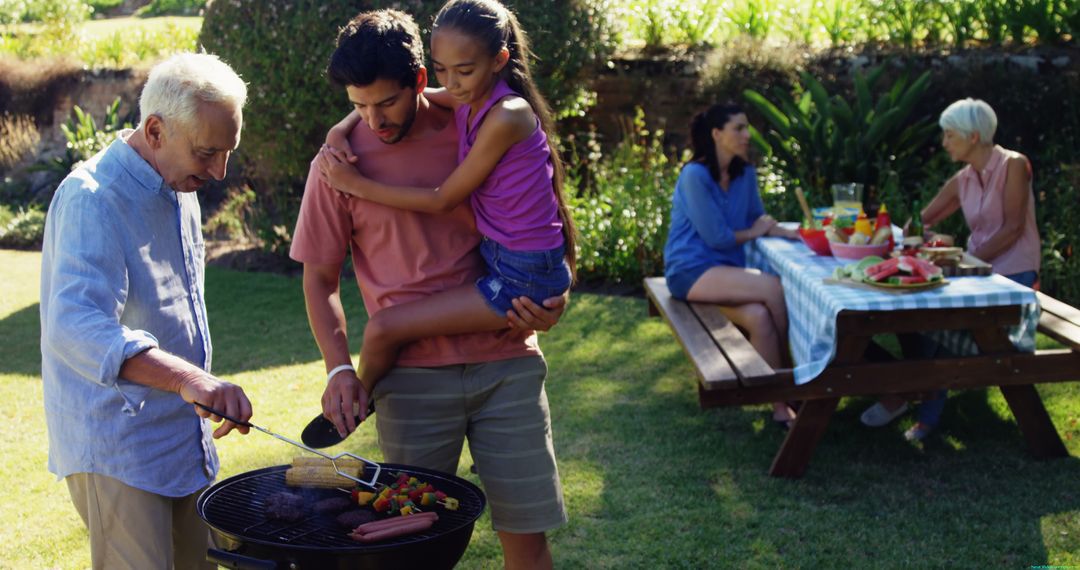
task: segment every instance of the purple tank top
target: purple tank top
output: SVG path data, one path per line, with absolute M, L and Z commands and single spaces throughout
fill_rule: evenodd
M 470 196 L 479 232 L 511 250 L 528 251 L 552 249 L 563 245 L 562 222 L 558 213 L 558 204 L 553 188 L 553 172 L 547 138 L 537 119 L 537 126 L 531 135 L 509 148 L 483 183 Z M 458 155 L 459 163 L 463 161 L 475 142 L 478 130 L 491 107 L 502 98 L 517 94 L 500 79 L 491 96 L 469 124 L 470 105 L 462 105 L 456 110 L 455 117 L 459 135 Z

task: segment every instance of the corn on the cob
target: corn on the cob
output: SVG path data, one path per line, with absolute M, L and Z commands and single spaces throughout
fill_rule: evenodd
M 332 466 L 328 465 L 323 467 L 314 467 L 310 466 L 292 467 L 286 470 L 285 474 L 286 484 L 290 486 L 323 488 L 352 487 L 356 482 L 337 473 Z M 359 479 L 360 467 L 339 467 L 342 472 Z
M 293 458 L 291 465 L 293 467 L 333 467 L 330 459 L 314 456 L 298 456 Z M 345 467 L 354 468 L 362 468 L 364 463 L 358 459 L 351 457 L 342 457 L 333 461 L 338 467 L 344 469 Z

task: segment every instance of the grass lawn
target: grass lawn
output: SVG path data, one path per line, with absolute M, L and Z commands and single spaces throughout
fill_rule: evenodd
M 88 20 L 80 25 L 80 30 L 87 39 L 93 39 L 106 37 L 116 32 L 121 32 L 133 29 L 138 29 L 144 32 L 162 32 L 171 26 L 193 30 L 197 33 L 201 29 L 203 18 L 199 16 L 162 16 L 148 18 L 126 17 L 92 20 Z
M 137 29 L 143 32 L 161 32 L 172 26 L 200 31 L 203 19 L 201 16 L 170 16 L 143 18 L 129 16 L 125 17 L 91 20 L 80 23 L 78 28 L 84 39 L 89 40 L 101 39 L 109 36 L 117 32 L 124 32 Z M 21 23 L 10 26 L 10 30 L 18 34 L 37 33 L 42 31 L 42 25 L 35 23 Z
M 643 299 L 578 294 L 559 327 L 541 338 L 551 366 L 548 384 L 556 447 L 571 523 L 549 534 L 557 568 L 709 567 L 770 568 L 892 568 L 896 567 L 1025 568 L 1034 565 L 1080 565 L 1080 385 L 1058 384 L 1039 389 L 1073 458 L 1041 462 L 1032 460 L 998 391 L 968 391 L 949 399 L 941 434 L 921 447 L 901 438 L 912 417 L 878 431 L 861 428 L 857 417 L 869 400 L 844 399 L 804 479 L 793 481 L 770 479 L 765 473 L 783 435 L 768 423 L 766 406 L 703 411 L 698 409 L 692 369 L 663 322 L 647 318 Z M 63 485 L 46 471 L 47 447 L 39 372 L 37 284 L 40 254 L 0 250 L 0 397 L 4 402 L 0 442 L 1 568 L 85 568 L 90 560 L 86 536 Z M 254 403 L 256 423 L 284 434 L 296 434 L 316 414 L 323 376 L 319 355 L 307 327 L 299 278 L 208 269 L 207 282 L 216 374 L 244 386 Z M 290 446 L 255 431 L 247 436 L 231 435 L 218 443 L 224 475 L 286 462 L 295 452 Z M 486 514 L 479 522 L 461 568 L 502 568 L 498 542 Z M 371 426 L 363 428 L 340 447 L 380 460 Z M 362 314 L 354 285 L 343 287 L 354 332 L 360 330 Z M 458 474 L 477 482 L 463 456 Z

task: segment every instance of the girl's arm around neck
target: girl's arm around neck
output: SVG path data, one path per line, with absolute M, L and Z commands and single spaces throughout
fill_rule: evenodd
M 423 92 L 425 98 L 430 102 L 438 106 L 453 110 L 457 109 L 459 105 L 455 99 L 447 92 L 445 88 L 425 88 Z
M 325 142 L 329 146 L 345 153 L 349 162 L 354 163 L 356 158 L 352 151 L 348 138 L 352 131 L 360 121 L 360 115 L 356 110 L 352 110 L 349 114 L 336 124 L 328 131 Z
M 348 193 L 389 206 L 410 210 L 433 213 L 449 212 L 462 202 L 485 181 L 511 146 L 531 135 L 537 127 L 536 117 L 523 99 L 515 98 L 503 101 L 491 109 L 479 129 L 476 142 L 464 160 L 440 187 L 434 189 L 385 185 L 369 179 L 361 179 Z

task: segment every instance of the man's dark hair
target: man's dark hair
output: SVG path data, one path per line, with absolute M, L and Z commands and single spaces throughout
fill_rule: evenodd
M 402 87 L 415 87 L 417 73 L 423 65 L 423 49 L 418 27 L 412 17 L 398 10 L 387 9 L 360 13 L 355 17 L 339 32 L 336 49 L 331 56 L 327 71 L 329 79 L 340 86 L 367 86 L 379 79 L 389 79 L 398 81 Z

